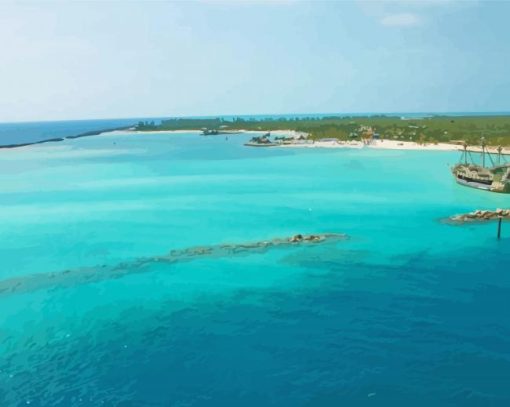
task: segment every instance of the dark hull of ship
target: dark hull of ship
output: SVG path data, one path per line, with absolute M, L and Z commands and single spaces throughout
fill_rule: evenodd
M 456 176 L 455 175 L 456 182 L 461 185 L 469 187 L 487 191 L 491 191 L 491 186 L 492 182 L 489 183 L 489 184 L 469 179 L 470 178 L 463 178 Z
M 510 185 L 506 184 L 503 189 L 493 187 L 493 181 L 491 180 L 484 181 L 476 180 L 466 177 L 459 176 L 454 174 L 456 180 L 458 184 L 469 187 L 482 190 L 487 191 L 498 193 L 509 194 L 510 192 Z

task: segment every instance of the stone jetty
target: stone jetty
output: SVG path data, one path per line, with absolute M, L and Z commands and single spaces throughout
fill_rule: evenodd
M 496 220 L 500 218 L 505 219 L 510 219 L 510 209 L 497 209 L 492 211 L 490 210 L 476 210 L 472 212 L 464 214 L 460 214 L 452 216 L 447 219 L 451 222 L 455 223 L 478 222 L 482 222 L 487 221 Z

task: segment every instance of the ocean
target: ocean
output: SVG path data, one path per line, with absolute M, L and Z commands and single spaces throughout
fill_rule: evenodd
M 248 135 L 205 137 L 190 133 L 156 134 L 127 134 L 120 132 L 0 151 L 0 313 L 0 406 L 510 406 L 510 267 L 510 223 L 503 223 L 502 240 L 496 240 L 496 223 L 456 226 L 441 222 L 444 217 L 476 209 L 509 207 L 510 196 L 484 192 L 456 185 L 448 168 L 458 160 L 457 152 L 356 149 L 245 148 Z M 346 233 L 349 239 L 248 250 L 249 244 L 299 234 Z M 203 255 L 175 256 L 170 251 L 201 247 Z M 213 249 L 224 243 L 236 246 L 230 255 Z
M 45 121 L 47 122 L 24 122 L 0 123 L 0 146 L 36 143 L 47 140 L 77 136 L 84 133 L 102 130 L 131 126 L 137 123 L 138 119 L 115 119 L 93 120 Z

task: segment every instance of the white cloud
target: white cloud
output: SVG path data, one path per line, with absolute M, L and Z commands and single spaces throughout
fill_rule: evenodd
M 398 13 L 396 14 L 392 14 L 384 16 L 380 21 L 382 25 L 388 26 L 399 27 L 411 27 L 416 26 L 421 24 L 421 19 L 418 15 L 411 13 Z
M 384 26 L 401 27 L 414 27 L 426 24 L 443 15 L 457 11 L 461 11 L 471 7 L 476 7 L 480 5 L 481 0 L 357 0 L 357 3 L 363 13 L 377 21 Z

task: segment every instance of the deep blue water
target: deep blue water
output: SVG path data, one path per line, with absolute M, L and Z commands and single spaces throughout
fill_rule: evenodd
M 62 138 L 79 135 L 86 132 L 130 126 L 136 124 L 141 119 L 132 118 L 127 119 L 113 119 L 91 120 L 50 121 L 44 122 L 34 122 L 0 123 L 0 145 L 6 145 L 32 143 L 55 138 Z M 146 120 L 154 120 L 152 119 L 143 119 Z
M 454 182 L 447 168 L 459 157 L 453 152 L 327 149 L 244 148 L 243 143 L 251 136 L 203 137 L 193 134 L 123 134 L 119 133 L 0 151 L 0 314 L 0 406 L 325 406 L 510 406 L 510 267 L 510 223 L 503 224 L 503 240 L 495 240 L 496 224 L 453 226 L 439 221 L 446 216 L 479 208 L 510 207 L 510 197 L 461 187 Z M 305 233 L 347 233 L 350 240 L 214 256 L 167 262 L 153 259 L 174 249 L 215 246 L 222 243 L 239 244 Z M 82 269 L 102 277 L 88 281 L 78 278 Z

